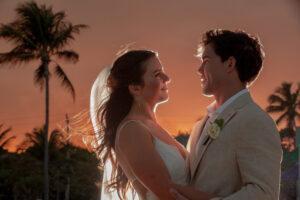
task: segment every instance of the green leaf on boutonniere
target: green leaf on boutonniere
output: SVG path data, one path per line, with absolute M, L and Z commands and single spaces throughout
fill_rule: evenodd
M 222 131 L 224 124 L 224 119 L 220 118 L 222 119 L 217 119 L 214 121 L 220 128 Z

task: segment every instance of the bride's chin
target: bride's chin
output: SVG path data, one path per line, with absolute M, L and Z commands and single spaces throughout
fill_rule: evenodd
M 169 99 L 169 97 L 163 97 L 165 98 L 161 98 L 157 104 L 159 104 L 166 103 Z

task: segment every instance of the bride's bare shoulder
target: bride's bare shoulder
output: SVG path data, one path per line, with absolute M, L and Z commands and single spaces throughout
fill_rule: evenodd
M 123 120 L 120 124 L 117 131 L 117 135 L 116 139 L 118 140 L 118 143 L 125 143 L 129 142 L 147 140 L 151 139 L 151 135 L 149 131 L 149 129 L 145 123 L 146 122 L 140 121 L 142 120 L 132 119 L 128 118 L 128 119 Z

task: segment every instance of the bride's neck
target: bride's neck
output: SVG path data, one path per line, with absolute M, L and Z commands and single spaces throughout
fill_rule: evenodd
M 153 107 L 144 102 L 142 103 L 134 102 L 132 106 L 128 115 L 130 116 L 139 117 L 151 120 L 156 122 L 155 109 L 154 105 Z

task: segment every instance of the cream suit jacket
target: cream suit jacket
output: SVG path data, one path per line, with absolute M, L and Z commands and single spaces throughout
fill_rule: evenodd
M 226 108 L 216 119 L 224 119 L 224 125 L 217 138 L 213 139 L 209 137 L 205 144 L 202 141 L 196 149 L 197 140 L 202 132 L 207 116 L 201 121 L 196 124 L 193 129 L 188 144 L 188 150 L 190 154 L 187 160 L 188 178 L 191 184 L 201 191 L 210 193 L 225 200 L 274 200 L 279 198 L 282 152 L 280 138 L 275 124 L 271 117 L 262 110 L 258 105 L 254 103 L 249 93 L 245 93 L 239 97 Z M 199 152 L 195 152 L 197 148 Z

